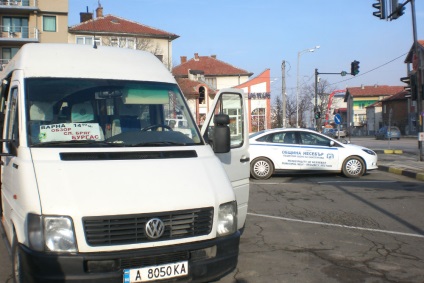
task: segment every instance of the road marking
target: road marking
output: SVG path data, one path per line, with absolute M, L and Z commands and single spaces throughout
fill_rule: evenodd
M 361 230 L 375 232 L 379 232 L 383 233 L 390 234 L 400 235 L 413 237 L 424 238 L 424 235 L 420 234 L 416 234 L 399 232 L 386 230 L 375 229 L 360 227 L 343 225 L 339 224 L 335 224 L 322 222 L 312 221 L 308 221 L 297 219 L 287 218 L 283 217 L 273 216 L 261 214 L 251 213 L 246 213 L 249 215 L 260 217 L 270 218 L 275 219 L 287 221 L 304 223 L 318 225 L 335 227 L 351 229 L 357 230 Z

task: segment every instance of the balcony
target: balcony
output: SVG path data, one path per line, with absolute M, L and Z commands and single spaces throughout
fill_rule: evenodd
M 37 0 L 0 0 L 0 13 L 7 13 L 5 12 L 12 13 L 27 13 L 33 11 L 38 11 Z
M 3 45 L 8 43 L 13 44 L 21 44 L 33 42 L 38 43 L 39 41 L 39 32 L 37 28 L 31 28 L 23 26 L 0 26 L 0 44 Z

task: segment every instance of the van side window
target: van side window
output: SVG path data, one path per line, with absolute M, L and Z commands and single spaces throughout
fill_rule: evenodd
M 11 100 L 9 105 L 7 126 L 6 139 L 10 139 L 13 140 L 13 144 L 17 147 L 19 146 L 19 131 L 18 104 L 18 88 L 14 87 L 16 88 L 13 88 L 9 97 Z
M 224 93 L 221 98 L 221 100 L 217 103 L 216 108 L 214 111 L 214 115 L 219 114 L 227 114 L 230 119 L 230 124 L 229 124 L 231 140 L 231 148 L 237 148 L 243 146 L 243 138 L 244 134 L 243 129 L 243 117 L 242 98 L 239 94 L 233 93 Z M 208 130 L 208 135 L 211 136 L 213 135 L 209 132 L 212 130 L 211 126 L 213 126 L 213 116 Z

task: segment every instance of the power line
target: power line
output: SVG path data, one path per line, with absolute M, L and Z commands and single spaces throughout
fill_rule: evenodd
M 410 52 L 406 52 L 408 53 L 405 53 L 377 67 L 365 72 L 350 78 L 348 78 L 344 80 L 334 83 L 328 85 L 333 85 L 337 84 L 354 79 L 358 77 L 362 76 L 378 69 L 383 67 L 384 66 L 393 62 L 404 56 Z

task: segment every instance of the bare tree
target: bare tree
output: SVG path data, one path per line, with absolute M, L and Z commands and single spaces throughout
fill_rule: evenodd
M 274 128 L 279 128 L 283 127 L 283 119 L 282 114 L 283 116 L 282 102 L 282 98 L 279 96 L 275 97 L 275 98 L 272 103 L 271 114 L 271 127 Z
M 317 129 L 321 129 L 321 128 L 325 121 L 325 114 L 326 114 L 329 102 L 329 94 L 337 88 L 331 86 L 329 82 L 325 79 L 321 79 L 317 85 L 317 104 L 315 109 L 315 83 L 309 84 L 311 85 L 306 85 L 302 91 L 305 97 L 305 100 L 309 100 L 308 106 L 305 106 L 305 111 L 308 111 L 309 113 L 320 112 L 320 118 L 316 120 Z M 315 119 L 314 115 L 312 115 L 312 119 Z M 302 112 L 303 114 L 306 112 Z
M 286 113 L 287 117 L 286 118 L 290 127 L 295 127 L 296 125 L 296 107 L 297 109 L 296 97 L 293 95 L 287 95 L 286 98 Z

